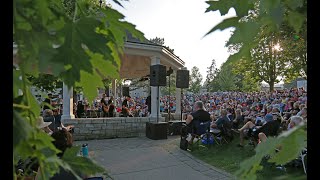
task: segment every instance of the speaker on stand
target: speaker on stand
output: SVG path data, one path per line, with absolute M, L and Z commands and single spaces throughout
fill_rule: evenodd
M 166 67 L 162 65 L 158 64 L 156 65 L 154 65 L 150 66 L 150 86 L 156 86 L 157 88 L 157 119 L 156 123 L 147 122 L 146 125 L 146 136 L 151 139 L 155 140 L 162 139 L 167 139 L 167 133 L 168 123 L 164 122 L 159 123 L 159 86 L 166 86 L 166 76 L 167 74 Z
M 181 107 L 181 122 L 182 120 L 183 102 L 182 104 L 183 97 L 183 88 L 189 88 L 189 70 L 183 69 L 182 70 L 178 70 L 177 72 L 176 79 L 176 88 L 181 88 L 181 103 L 180 101 L 181 105 L 180 105 Z
M 130 96 L 130 95 L 129 91 L 130 93 L 129 87 L 124 86 L 123 88 L 122 86 L 122 96 Z

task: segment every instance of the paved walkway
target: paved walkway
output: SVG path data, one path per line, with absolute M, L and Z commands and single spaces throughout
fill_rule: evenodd
M 93 159 L 94 159 L 99 163 L 106 168 L 108 172 L 114 180 L 213 180 L 221 180 L 234 179 L 231 175 L 208 164 L 203 162 L 192 156 L 189 152 L 181 150 L 179 147 L 179 136 L 168 136 L 168 139 L 164 140 L 152 140 L 145 137 L 133 138 L 123 138 L 100 140 L 80 141 L 76 141 L 75 144 L 89 143 L 89 150 Z

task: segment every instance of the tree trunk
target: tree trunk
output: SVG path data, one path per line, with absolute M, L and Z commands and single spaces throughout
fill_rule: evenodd
M 267 84 L 269 84 L 269 91 L 272 92 L 273 92 L 274 88 L 274 81 L 271 81 Z

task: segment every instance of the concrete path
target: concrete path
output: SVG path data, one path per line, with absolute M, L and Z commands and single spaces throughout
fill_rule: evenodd
M 122 138 L 101 140 L 77 141 L 74 144 L 88 143 L 89 150 L 92 158 L 107 169 L 108 172 L 114 180 L 213 180 L 221 180 L 234 179 L 233 176 L 223 171 L 209 165 L 192 156 L 189 152 L 181 150 L 179 147 L 179 136 L 168 136 L 168 139 L 164 140 L 152 140 L 145 137 L 131 138 Z

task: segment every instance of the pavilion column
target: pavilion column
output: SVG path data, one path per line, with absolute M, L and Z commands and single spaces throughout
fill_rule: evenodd
M 112 93 L 114 100 L 114 104 L 116 107 L 117 103 L 116 105 L 117 93 L 117 87 L 116 89 L 117 85 L 116 80 L 115 78 L 113 81 L 112 79 Z
M 73 113 L 73 87 L 68 87 L 64 82 L 63 85 L 63 113 L 61 117 L 61 120 L 68 119 L 74 119 L 75 117 Z
M 160 111 L 159 96 L 158 98 L 159 92 L 159 90 L 157 86 L 151 86 L 151 112 L 150 117 L 157 118 L 157 110 L 158 112 L 158 116 L 161 117 Z M 156 56 L 152 56 L 154 57 L 151 57 L 151 65 L 155 65 L 160 64 L 160 58 Z

